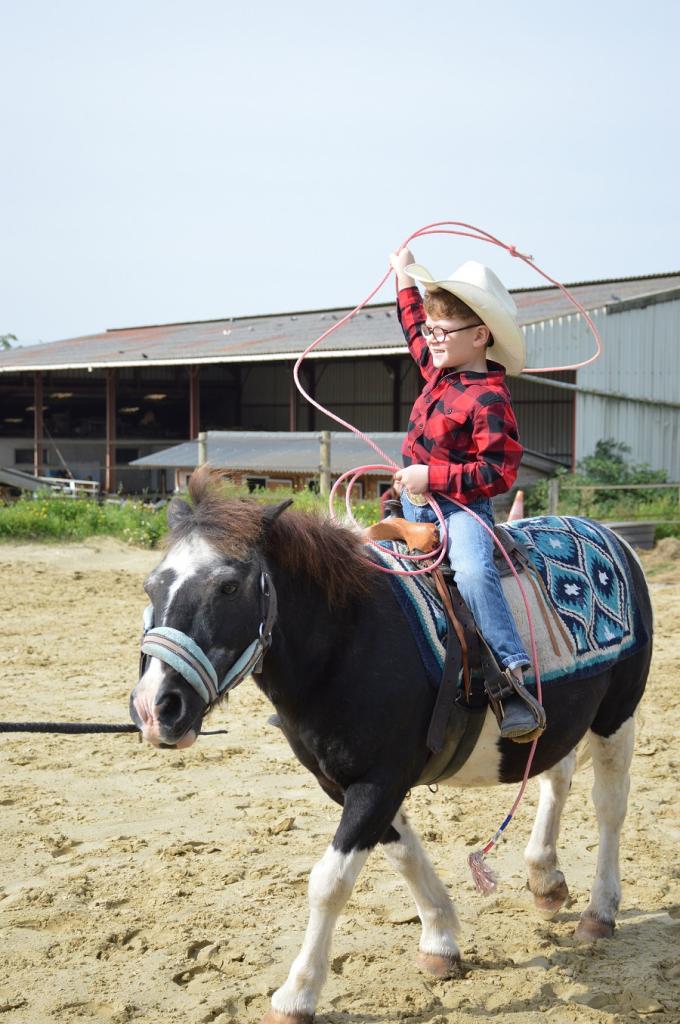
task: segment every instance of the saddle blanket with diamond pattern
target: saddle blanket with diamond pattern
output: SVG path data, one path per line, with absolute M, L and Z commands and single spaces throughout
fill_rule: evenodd
M 569 676 L 581 678 L 598 674 L 620 658 L 630 656 L 647 643 L 648 636 L 639 616 L 626 555 L 617 537 L 601 524 L 579 517 L 544 516 L 504 524 L 505 528 L 528 549 L 531 565 L 542 581 L 543 587 L 530 586 L 525 573 L 520 576 L 527 597 L 536 635 L 541 680 L 545 682 Z M 439 600 L 419 576 L 389 576 L 395 596 L 414 633 L 428 678 L 434 686 L 438 685 L 443 665 L 446 619 Z M 530 651 L 526 608 L 516 580 L 511 576 L 502 579 L 503 590 L 526 650 Z M 384 541 L 377 553 L 381 562 L 391 568 L 414 568 L 414 563 L 401 558 L 405 550 L 403 545 Z M 529 685 L 533 680 L 533 670 L 527 670 L 525 678 Z M 548 616 L 539 606 L 548 603 Z
M 528 548 L 531 562 L 540 575 L 551 603 L 573 640 L 576 663 L 574 674 L 581 677 L 596 674 L 621 657 L 631 655 L 647 643 L 648 636 L 639 616 L 627 559 L 620 541 L 613 532 L 597 522 L 579 517 L 544 516 L 505 524 L 510 533 Z

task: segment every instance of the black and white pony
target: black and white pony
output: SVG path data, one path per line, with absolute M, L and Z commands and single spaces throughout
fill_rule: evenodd
M 283 985 L 273 995 L 267 1023 L 311 1022 L 327 970 L 334 925 L 371 850 L 378 844 L 410 887 L 422 924 L 419 959 L 422 968 L 440 976 L 454 976 L 459 959 L 458 924 L 454 907 L 400 806 L 421 774 L 428 755 L 426 739 L 435 697 L 424 676 L 421 658 L 385 576 L 368 566 L 358 534 L 333 523 L 287 509 L 288 503 L 267 508 L 251 500 L 223 498 L 216 475 L 204 468 L 192 475 L 189 503 L 175 498 L 169 509 L 170 540 L 167 554 L 146 581 L 159 643 L 181 636 L 200 682 L 190 685 L 171 660 L 149 655 L 130 702 L 132 716 L 147 740 L 158 746 L 188 746 L 197 738 L 208 704 L 217 697 L 210 680 L 233 679 L 235 662 L 248 669 L 265 649 L 257 684 L 273 704 L 294 754 L 343 810 L 331 844 L 310 874 L 309 921 L 302 947 Z M 529 887 L 542 914 L 552 917 L 569 896 L 556 854 L 560 818 L 575 765 L 575 747 L 587 735 L 594 771 L 593 797 L 599 826 L 599 852 L 590 901 L 576 931 L 585 940 L 611 936 L 620 899 L 619 838 L 626 811 L 634 736 L 634 712 L 646 686 L 652 642 L 600 675 L 544 690 L 548 727 L 538 744 L 532 774 L 539 776 L 540 797 L 536 821 L 525 853 Z M 479 786 L 518 782 L 524 773 L 528 747 L 500 739 L 495 718 L 488 711 L 479 739 L 469 758 L 447 784 L 454 786 Z M 626 549 L 636 602 L 650 638 L 653 617 L 644 576 L 635 557 Z

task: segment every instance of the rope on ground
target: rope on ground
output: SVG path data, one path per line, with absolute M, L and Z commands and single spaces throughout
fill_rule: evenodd
M 119 733 L 140 733 L 139 727 L 131 723 L 118 724 L 106 723 L 51 722 L 0 722 L 0 733 L 28 732 L 33 733 L 78 734 Z M 227 734 L 227 729 L 201 731 L 201 735 L 210 735 Z

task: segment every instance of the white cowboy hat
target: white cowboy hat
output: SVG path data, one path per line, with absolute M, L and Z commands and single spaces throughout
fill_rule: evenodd
M 489 268 L 475 261 L 466 261 L 445 280 L 436 280 L 426 268 L 418 264 L 412 264 L 405 267 L 405 273 L 425 286 L 428 291 L 444 289 L 461 299 L 477 314 L 493 335 L 494 344 L 489 353 L 490 358 L 502 364 L 509 374 L 517 374 L 524 368 L 526 361 L 524 337 L 517 323 L 517 310 L 514 300 L 494 272 Z

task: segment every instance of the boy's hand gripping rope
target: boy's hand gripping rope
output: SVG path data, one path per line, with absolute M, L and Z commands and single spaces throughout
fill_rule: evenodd
M 358 436 L 385 460 L 384 464 L 365 465 L 344 473 L 336 480 L 329 497 L 330 514 L 334 518 L 334 502 L 339 488 L 349 478 L 346 488 L 345 501 L 348 517 L 357 525 L 352 514 L 350 499 L 351 491 L 359 476 L 368 471 L 385 470 L 393 472 L 400 468 L 370 437 L 348 422 L 323 406 L 310 396 L 301 383 L 299 373 L 303 361 L 322 342 L 352 319 L 380 290 L 394 271 L 390 268 L 371 291 L 358 305 L 325 331 L 306 348 L 295 364 L 293 374 L 297 388 L 304 398 L 318 410 Z M 583 317 L 595 339 L 596 352 L 588 358 L 576 363 L 555 367 L 525 368 L 521 373 L 538 374 L 563 370 L 575 370 L 593 363 L 602 353 L 601 335 L 586 310 L 566 288 L 536 265 L 533 257 L 520 252 L 514 245 L 505 243 L 486 231 L 463 222 L 446 220 L 432 223 L 420 228 L 407 237 L 398 249 L 403 249 L 415 238 L 438 234 L 456 235 L 495 245 L 507 251 L 511 256 L 520 259 L 546 280 L 559 289 Z M 498 843 L 517 810 L 525 791 L 538 740 L 534 739 L 531 745 L 520 789 L 508 814 L 493 836 L 482 849 L 471 854 L 467 859 L 475 884 L 479 891 L 488 894 L 496 889 L 496 876 L 483 859 Z M 446 496 L 483 526 L 503 555 L 518 585 L 526 611 L 529 630 L 532 665 L 535 675 L 538 701 L 543 701 L 535 633 L 527 596 L 521 581 L 507 553 L 493 532 L 476 513 L 455 499 Z M 437 516 L 441 538 L 434 562 L 423 568 L 392 570 L 370 563 L 374 567 L 383 572 L 406 575 L 416 575 L 428 572 L 440 564 L 446 553 L 446 526 L 441 510 L 431 493 L 427 500 Z M 414 561 L 433 558 L 432 554 L 404 556 Z

